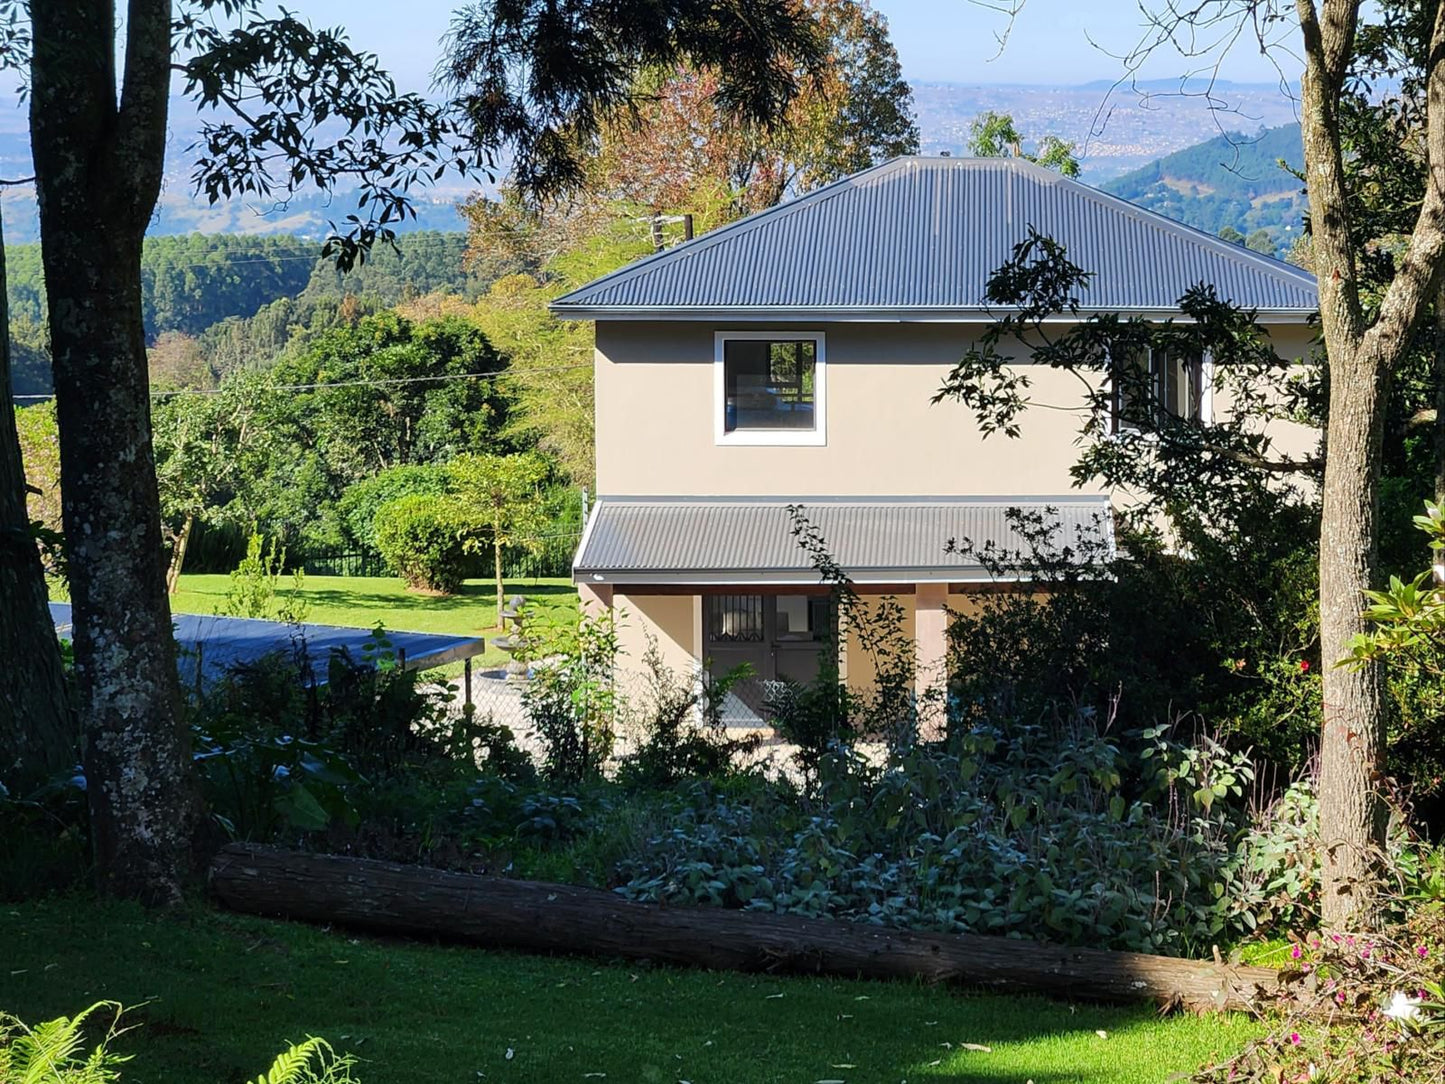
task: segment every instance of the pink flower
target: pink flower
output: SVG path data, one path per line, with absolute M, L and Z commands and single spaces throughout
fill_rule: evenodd
M 1299 662 L 1299 668 L 1302 673 L 1309 671 L 1310 667 L 1308 660 L 1301 659 Z
M 1289 1037 L 1289 1040 L 1292 1045 L 1299 1045 L 1302 1041 L 1301 1037 L 1298 1032 L 1292 1032 Z
M 1295 959 L 1299 959 L 1302 955 L 1302 948 L 1297 944 L 1292 947 L 1290 955 Z
M 1427 957 L 1429 951 L 1427 946 L 1423 944 L 1417 947 L 1416 951 L 1419 958 L 1423 959 Z

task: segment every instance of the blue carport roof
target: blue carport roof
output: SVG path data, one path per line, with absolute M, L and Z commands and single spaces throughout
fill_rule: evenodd
M 298 643 L 304 642 L 313 672 L 318 680 L 325 681 L 333 649 L 347 649 L 354 661 L 362 662 L 364 645 L 372 638 L 372 630 L 319 624 L 292 625 L 273 621 L 206 615 L 174 614 L 173 621 L 177 643 L 186 651 L 179 661 L 183 678 L 194 681 L 198 662 L 204 679 L 211 682 L 235 666 L 256 662 L 280 652 L 290 653 Z M 406 669 L 423 669 L 479 654 L 484 650 L 484 640 L 450 635 L 386 630 L 386 637 L 393 652 L 405 654 Z M 70 604 L 53 602 L 49 606 L 58 632 L 68 638 L 72 618 Z

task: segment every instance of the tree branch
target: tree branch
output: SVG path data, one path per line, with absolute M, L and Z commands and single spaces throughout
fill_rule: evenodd
M 1426 138 L 1427 174 L 1425 196 L 1400 267 L 1382 299 L 1378 318 L 1367 335 L 1365 345 L 1372 353 L 1390 351 L 1396 356 L 1383 359 L 1391 368 L 1408 343 L 1408 332 L 1419 322 L 1435 294 L 1445 248 L 1445 4 L 1436 11 L 1429 49 L 1426 85 Z
M 110 182 L 127 206 L 131 224 L 143 227 L 153 213 L 163 176 L 172 46 L 171 3 L 167 0 L 130 0 L 126 25 L 125 63 L 116 130 L 110 150 Z

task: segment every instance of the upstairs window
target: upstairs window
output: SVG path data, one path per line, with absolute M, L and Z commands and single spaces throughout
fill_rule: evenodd
M 716 376 L 718 405 L 717 436 L 719 443 L 760 444 L 823 444 L 824 381 L 823 336 L 816 333 L 765 333 L 739 332 L 718 334 L 716 361 Z
M 1156 429 L 1172 418 L 1194 421 L 1206 420 L 1207 404 L 1206 367 L 1201 355 L 1172 353 L 1162 349 L 1148 348 L 1132 355 L 1116 368 L 1112 378 L 1113 429 L 1114 433 Z

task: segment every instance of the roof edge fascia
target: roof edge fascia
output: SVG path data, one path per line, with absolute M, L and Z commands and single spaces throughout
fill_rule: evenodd
M 629 321 L 775 323 L 938 323 L 983 324 L 993 323 L 1003 316 L 1016 314 L 1017 310 L 998 308 L 946 308 L 932 309 L 865 307 L 832 308 L 794 308 L 769 306 L 688 308 L 669 306 L 554 306 L 550 310 L 555 317 L 569 320 L 623 322 Z M 1192 322 L 1177 310 L 1120 307 L 1096 308 L 1081 307 L 1077 315 L 1060 315 L 1043 319 L 1045 325 L 1076 324 L 1091 316 L 1117 315 L 1180 323 Z M 1307 325 L 1316 319 L 1318 309 L 1284 308 L 1259 308 L 1254 310 L 1258 320 L 1265 323 Z

